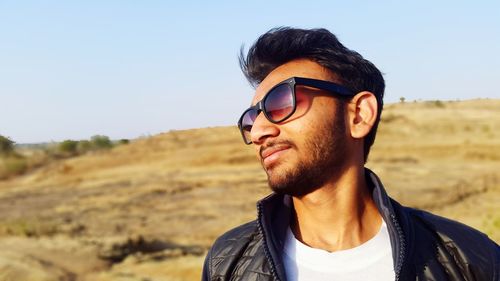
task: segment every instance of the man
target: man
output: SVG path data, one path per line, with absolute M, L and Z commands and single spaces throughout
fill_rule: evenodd
M 359 54 L 344 47 L 333 34 L 324 29 L 307 30 L 288 28 L 276 28 L 262 35 L 250 49 L 247 56 L 239 56 L 242 69 L 247 78 L 257 88 L 251 107 L 243 113 L 238 123 L 245 143 L 252 144 L 265 171 L 273 194 L 258 202 L 258 216 L 256 220 L 233 229 L 217 239 L 206 257 L 202 280 L 460 280 L 500 280 L 500 247 L 485 235 L 465 225 L 422 211 L 401 206 L 387 195 L 381 182 L 375 174 L 364 167 L 371 146 L 374 140 L 383 105 L 384 81 L 379 70 Z

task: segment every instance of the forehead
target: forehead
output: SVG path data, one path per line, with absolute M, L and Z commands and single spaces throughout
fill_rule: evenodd
M 307 59 L 298 59 L 286 63 L 278 67 L 268 74 L 265 79 L 261 82 L 257 88 L 253 99 L 251 104 L 254 104 L 263 98 L 264 95 L 273 87 L 277 84 L 291 77 L 299 77 L 312 78 L 322 80 L 327 80 L 336 82 L 333 76 L 334 76 L 329 70 L 315 62 Z

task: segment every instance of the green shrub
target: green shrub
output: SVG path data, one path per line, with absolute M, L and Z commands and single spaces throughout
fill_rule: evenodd
M 129 144 L 130 141 L 127 139 L 120 139 L 118 142 L 119 145 Z
M 77 149 L 78 153 L 82 154 L 88 152 L 86 151 L 90 151 L 92 148 L 92 143 L 88 140 L 80 140 L 77 145 Z
M 437 107 L 444 108 L 445 106 L 445 104 L 443 102 L 439 100 L 435 100 L 434 103 L 435 106 Z
M 96 149 L 107 149 L 112 148 L 113 145 L 109 137 L 102 135 L 94 135 L 96 136 L 92 136 L 91 139 L 92 147 Z
M 15 142 L 8 138 L 1 135 L 0 136 L 0 154 L 3 155 L 7 155 L 11 154 L 14 150 L 14 146 Z
M 59 143 L 58 148 L 59 152 L 69 155 L 76 155 L 77 153 L 77 151 L 78 141 L 70 140 L 64 140 L 63 142 Z

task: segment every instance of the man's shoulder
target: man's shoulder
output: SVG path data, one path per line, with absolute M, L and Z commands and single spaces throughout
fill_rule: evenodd
M 233 251 L 239 248 L 245 247 L 253 238 L 258 232 L 258 224 L 256 220 L 253 220 L 232 229 L 223 234 L 217 238 L 213 245 L 211 249 L 211 255 L 216 256 L 223 252 Z
M 448 252 L 458 261 L 463 264 L 469 264 L 469 267 L 480 267 L 482 271 L 487 270 L 488 276 L 494 276 L 499 279 L 498 271 L 500 268 L 500 247 L 485 234 L 465 224 L 422 210 L 405 207 L 414 221 L 415 228 L 422 227 L 432 231 L 440 244 L 444 245 Z
M 216 239 L 206 256 L 202 276 L 202 280 L 226 280 L 230 278 L 226 275 L 233 270 L 235 261 L 241 257 L 258 232 L 258 225 L 256 220 L 255 220 L 239 226 L 228 231 Z
M 499 246 L 485 234 L 474 228 L 460 222 L 447 218 L 419 209 L 408 208 L 412 216 L 434 230 L 445 243 L 453 241 L 458 244 L 472 245 L 470 244 L 473 240 L 476 246 L 484 245 L 485 246 L 490 245 L 490 246 L 494 245 Z

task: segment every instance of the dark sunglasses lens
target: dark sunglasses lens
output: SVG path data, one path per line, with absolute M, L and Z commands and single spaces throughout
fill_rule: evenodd
M 251 140 L 250 133 L 255 120 L 257 116 L 257 110 L 253 109 L 250 109 L 244 113 L 241 119 L 241 125 L 240 123 L 242 133 L 245 139 L 245 142 L 249 143 Z
M 275 122 L 280 122 L 287 118 L 293 111 L 294 102 L 293 97 L 293 92 L 291 87 L 287 84 L 283 84 L 275 88 L 267 95 L 264 105 L 266 112 L 267 116 Z

